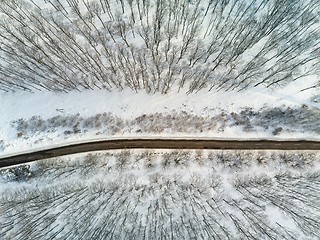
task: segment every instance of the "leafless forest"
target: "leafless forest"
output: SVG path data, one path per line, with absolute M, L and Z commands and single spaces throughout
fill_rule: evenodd
M 278 87 L 292 81 L 303 81 L 304 77 L 311 75 L 316 78 L 319 74 L 320 53 L 319 8 L 320 2 L 316 0 L 215 0 L 113 0 L 11 0 L 0 2 L 0 90 L 8 92 L 22 90 L 28 91 L 43 90 L 68 92 L 72 90 L 95 89 L 104 88 L 108 90 L 130 88 L 135 91 L 142 89 L 149 93 L 160 92 L 165 94 L 175 85 L 189 93 L 202 89 L 241 90 L 251 86 L 265 85 L 269 87 Z
M 7 239 L 226 239 L 320 239 L 320 189 L 319 154 L 315 152 L 201 151 L 115 151 L 113 152 L 84 155 L 72 158 L 68 157 L 40 161 L 31 166 L 25 165 L 4 169 L 0 173 L 0 184 L 7 184 L 0 194 L 0 239 Z

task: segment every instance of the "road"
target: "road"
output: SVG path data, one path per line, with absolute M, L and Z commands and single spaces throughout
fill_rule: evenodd
M 49 148 L 44 150 L 2 158 L 0 158 L 0 168 L 34 161 L 54 157 L 79 153 L 103 150 L 124 149 L 138 149 L 136 148 L 145 149 L 215 149 L 238 150 L 320 150 L 320 142 L 314 141 L 275 141 L 263 140 L 259 141 L 253 140 L 240 141 L 232 140 L 196 140 L 152 139 L 124 139 L 120 140 L 111 140 L 96 142 L 92 142 L 77 144 L 54 148 Z

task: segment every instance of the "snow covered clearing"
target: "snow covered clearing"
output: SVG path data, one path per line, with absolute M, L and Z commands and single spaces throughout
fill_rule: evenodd
M 98 152 L 91 154 L 79 154 L 71 156 L 39 161 L 28 165 L 22 165 L 1 170 L 0 175 L 0 220 L 1 224 L 0 239 L 24 238 L 41 239 L 59 238 L 64 239 L 160 239 L 283 239 L 320 239 L 320 188 L 320 167 L 318 151 L 189 151 L 139 150 L 123 151 Z
M 20 1 L 15 0 L 0 2 L 0 64 L 0 155 L 4 155 L 42 148 L 47 146 L 100 139 L 136 137 L 146 137 L 276 139 L 319 139 L 319 77 L 320 27 L 318 19 L 319 1 L 246 0 L 216 1 L 197 0 L 193 1 L 182 0 L 172 1 L 141 1 L 64 0 L 60 1 L 46 0 Z
M 184 91 L 177 92 L 176 88 L 166 95 L 158 94 L 149 95 L 143 92 L 135 93 L 128 90 L 110 92 L 103 90 L 63 93 L 42 92 L 28 93 L 0 93 L 0 100 L 2 104 L 0 110 L 0 155 L 5 155 L 71 143 L 114 138 L 135 138 L 140 137 L 163 138 L 201 138 L 230 139 L 306 139 L 319 140 L 320 126 L 319 121 L 320 117 L 319 103 L 311 99 L 318 93 L 316 89 L 300 91 L 301 86 L 293 84 L 284 88 L 271 90 L 264 87 L 254 88 L 239 92 L 207 91 L 203 90 L 195 94 L 186 95 Z

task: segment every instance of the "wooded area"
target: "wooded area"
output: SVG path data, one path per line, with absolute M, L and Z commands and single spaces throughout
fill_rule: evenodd
M 6 181 L 8 186 L 0 196 L 1 221 L 0 238 L 7 239 L 120 239 L 276 239 L 316 239 L 320 238 L 319 193 L 319 156 L 317 152 L 308 152 L 220 151 L 157 151 L 153 150 L 133 151 L 122 151 L 104 152 L 38 161 L 33 166 L 21 165 L 0 171 L 0 181 Z
M 73 90 L 104 88 L 108 90 L 130 88 L 135 91 L 142 89 L 149 93 L 160 92 L 166 94 L 174 84 L 186 90 L 188 94 L 204 88 L 224 90 L 241 90 L 251 86 L 265 85 L 277 87 L 290 82 L 300 80 L 307 76 L 318 76 L 320 59 L 319 0 L 301 0 L 220 0 L 216 1 L 200 0 L 142 0 L 118 0 L 114 1 L 104 0 L 14 0 L 0 2 L 0 90 L 7 92 L 21 90 L 30 91 L 43 90 L 67 92 Z

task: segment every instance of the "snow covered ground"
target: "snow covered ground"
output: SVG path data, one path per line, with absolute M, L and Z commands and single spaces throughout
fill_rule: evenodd
M 190 151 L 140 150 L 124 151 L 113 151 L 74 155 L 40 161 L 27 165 L 0 170 L 0 239 L 17 239 L 26 237 L 34 239 L 156 239 L 315 239 L 320 239 L 320 191 L 319 187 L 320 175 L 319 151 Z
M 0 1 L 0 34 L 0 89 L 9 93 L 0 92 L 0 157 L 73 143 L 123 138 L 203 138 L 226 139 L 300 139 L 320 140 L 320 99 L 319 88 L 309 88 L 319 85 L 319 67 L 320 35 L 317 15 L 320 5 L 316 0 L 279 2 L 264 0 L 250 1 L 110 1 L 77 1 Z M 319 155 L 317 151 L 290 152 L 258 151 L 233 152 L 225 151 L 138 151 L 115 151 L 73 155 L 0 170 L 0 239 L 42 239 L 47 238 L 82 239 L 157 239 L 161 238 L 184 239 L 214 238 L 219 239 L 320 239 L 319 192 L 320 172 Z M 53 93 L 44 89 L 63 91 Z M 21 92 L 21 88 L 35 92 Z M 98 90 L 101 86 L 109 89 Z
M 116 1 L 109 5 L 99 1 L 35 1 L 2 1 L 0 7 L 4 20 L 0 27 L 2 45 L 0 49 L 0 89 L 9 93 L 0 92 L 0 156 L 62 144 L 111 138 L 146 137 L 262 139 L 319 139 L 318 122 L 320 118 L 318 88 L 300 91 L 319 84 L 319 22 L 316 17 L 320 4 L 315 0 L 287 2 L 285 6 L 276 1 L 257 0 L 252 2 L 242 1 L 169 1 L 165 4 L 159 1 Z M 261 124 L 256 121 L 260 114 L 276 108 L 287 109 L 289 107 L 308 111 L 313 113 L 290 118 L 295 124 L 285 122 L 288 115 L 274 117 L 272 112 L 267 116 L 280 123 Z M 111 115 L 111 122 L 102 123 L 102 127 L 85 127 L 85 123 L 103 113 Z M 192 121 L 184 119 L 172 127 L 169 122 L 180 113 L 187 114 Z M 78 114 L 82 120 L 68 127 L 63 122 Z M 255 114 L 248 113 L 245 120 L 236 119 L 243 109 L 249 109 Z M 61 119 L 57 126 L 48 127 L 46 123 Z M 168 118 L 166 126 L 161 130 L 161 118 Z M 140 122 L 151 125 L 152 131 L 144 129 Z M 30 127 L 30 120 L 37 123 Z M 158 114 L 156 120 L 152 114 Z M 35 91 L 30 93 L 21 90 Z
M 231 91 L 230 92 L 201 90 L 200 92 L 187 95 L 184 90 L 178 91 L 174 89 L 166 95 L 158 94 L 148 94 L 144 92 L 135 93 L 129 90 L 108 92 L 103 90 L 63 93 L 55 93 L 46 91 L 31 93 L 20 92 L 16 93 L 0 93 L 0 100 L 1 104 L 0 113 L 0 155 L 15 154 L 24 151 L 30 151 L 42 148 L 71 143 L 114 138 L 134 138 L 138 137 L 161 138 L 165 137 L 176 138 L 255 139 L 308 139 L 319 140 L 319 134 L 315 131 L 293 127 L 276 134 L 271 133 L 275 130 L 272 126 L 268 129 L 257 126 L 257 128 L 246 132 L 243 126 L 239 126 L 227 122 L 223 130 L 219 127 L 221 123 L 216 119 L 217 125 L 210 130 L 202 131 L 198 129 L 192 130 L 190 127 L 190 132 L 167 129 L 161 132 L 143 132 L 136 126 L 131 126 L 133 120 L 139 117 L 157 113 L 162 114 L 186 113 L 194 117 L 199 117 L 210 119 L 222 113 L 229 115 L 233 112 L 238 113 L 245 108 L 250 108 L 257 113 L 263 108 L 270 109 L 279 107 L 284 109 L 288 107 L 299 108 L 306 105 L 312 111 L 319 111 L 319 103 L 310 99 L 317 96 L 317 89 L 312 89 L 300 92 L 300 90 L 312 85 L 315 80 L 311 78 L 306 80 L 303 86 L 293 83 L 284 88 L 274 89 L 268 89 L 262 86 L 239 92 Z M 130 124 L 114 132 L 93 127 L 75 134 L 64 134 L 66 127 L 43 130 L 39 127 L 21 136 L 13 122 L 22 119 L 26 121 L 34 116 L 39 116 L 44 120 L 57 116 L 64 117 L 73 116 L 79 113 L 82 118 L 88 118 L 99 114 L 108 113 Z M 317 118 L 312 122 L 317 126 Z M 254 124 L 254 119 L 248 119 Z M 286 119 L 280 119 L 284 124 Z M 178 124 L 184 125 L 187 123 L 183 122 Z M 152 119 L 149 124 L 153 124 Z M 80 125 L 80 130 L 84 127 Z

